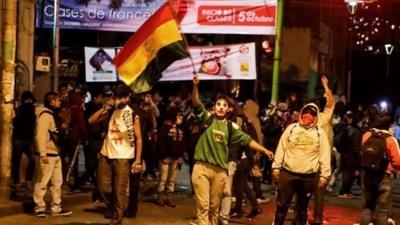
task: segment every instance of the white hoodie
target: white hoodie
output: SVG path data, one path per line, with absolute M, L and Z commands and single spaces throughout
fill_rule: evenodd
M 316 120 L 311 126 L 307 128 L 301 125 L 301 122 L 292 124 L 287 127 L 280 139 L 272 165 L 272 169 L 275 170 L 285 169 L 292 172 L 302 174 L 320 173 L 320 176 L 326 179 L 330 176 L 331 172 L 330 164 L 331 160 L 331 148 L 325 131 L 317 126 L 318 115 L 317 114 Z M 313 107 L 319 115 L 319 109 L 315 104 L 311 103 L 304 106 L 300 112 L 300 119 L 304 108 Z

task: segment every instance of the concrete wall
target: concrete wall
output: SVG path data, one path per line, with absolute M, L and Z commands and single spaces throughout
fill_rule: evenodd
M 3 17 L 5 8 L 4 10 L 4 0 L 0 0 L 0 61 L 1 63 L 2 54 L 2 50 L 1 52 L 2 46 L 2 40 L 1 42 L 3 35 L 4 29 L 3 25 L 4 23 L 4 19 Z M 1 69 L 1 64 L 0 67 Z
M 281 82 L 306 82 L 308 79 L 308 74 L 310 66 L 311 48 L 311 28 L 298 28 L 284 28 L 282 36 L 282 52 L 281 59 L 282 57 L 281 66 L 281 74 L 280 78 Z
M 17 38 L 18 36 L 17 48 L 16 61 L 20 63 L 21 69 L 17 69 L 16 77 L 18 86 L 16 88 L 17 92 L 21 92 L 25 90 L 33 90 L 33 78 L 34 68 L 33 61 L 34 57 L 33 53 L 34 45 L 34 32 L 35 10 L 35 1 L 31 0 L 20 0 L 18 8 L 18 25 L 17 27 L 18 31 Z

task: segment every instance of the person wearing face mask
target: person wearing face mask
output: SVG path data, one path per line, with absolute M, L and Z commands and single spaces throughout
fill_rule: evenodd
M 186 150 L 186 139 L 185 134 L 183 130 L 183 116 L 178 108 L 173 107 L 167 110 L 167 117 L 164 121 L 163 125 L 160 127 L 158 135 L 158 146 L 160 161 L 160 176 L 158 184 L 158 197 L 157 201 L 160 206 L 164 206 L 175 207 L 175 204 L 172 202 L 171 197 L 174 193 L 176 174 L 177 167 L 183 163 L 183 157 Z
M 330 163 L 331 157 L 331 151 L 329 141 L 326 132 L 317 126 L 318 122 L 319 109 L 315 104 L 311 103 L 306 105 L 301 109 L 299 117 L 299 122 L 289 125 L 281 136 L 272 165 L 272 174 L 274 181 L 278 184 L 277 193 L 277 202 L 274 220 L 274 225 L 283 225 L 293 196 L 296 194 L 297 198 L 297 207 L 296 205 L 294 224 L 301 225 L 307 224 L 308 204 L 316 188 L 324 188 L 331 173 Z

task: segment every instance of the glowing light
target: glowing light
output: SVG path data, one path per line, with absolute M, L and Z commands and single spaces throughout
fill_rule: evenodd
M 368 41 L 369 39 L 369 37 L 365 37 L 365 41 Z
M 380 105 L 381 109 L 387 109 L 388 105 L 388 103 L 384 101 L 380 102 Z
M 395 25 L 393 23 L 391 26 L 392 31 L 393 30 L 395 29 Z
M 378 21 L 379 19 L 379 17 L 376 17 L 375 20 Z
M 363 34 L 362 33 L 361 38 L 364 38 L 366 36 Z
M 357 6 L 357 1 L 349 1 L 348 3 L 349 5 L 355 7 L 353 6 Z
M 380 29 L 376 28 L 373 30 L 377 33 L 380 31 L 378 30 Z
M 355 43 L 358 45 L 360 45 L 360 42 L 358 41 Z

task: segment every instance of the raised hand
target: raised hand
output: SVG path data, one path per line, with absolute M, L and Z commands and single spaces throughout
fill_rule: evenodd
M 193 84 L 194 86 L 198 86 L 200 81 L 199 80 L 198 75 L 199 74 L 195 73 L 193 75 Z

